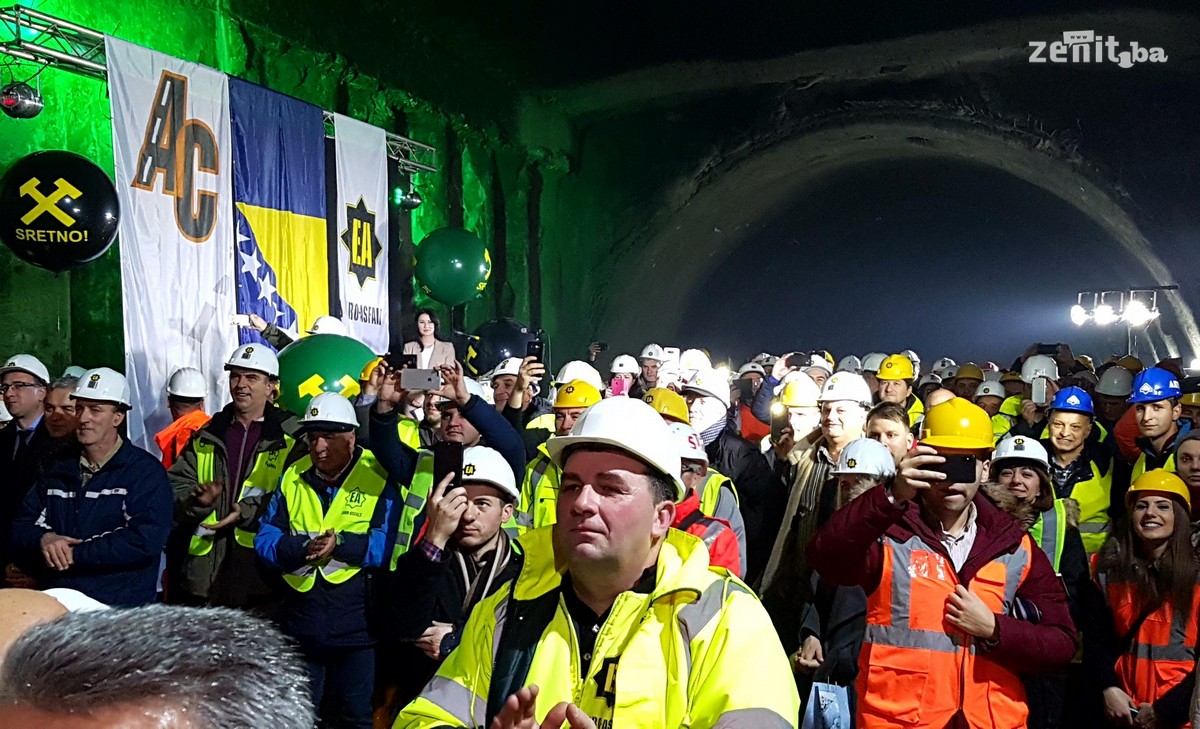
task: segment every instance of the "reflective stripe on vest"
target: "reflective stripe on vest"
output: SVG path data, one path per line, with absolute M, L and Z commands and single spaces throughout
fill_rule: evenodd
M 414 536 L 415 522 L 424 510 L 428 498 L 433 488 L 433 459 L 431 451 L 420 451 L 411 485 L 403 491 L 404 499 L 402 506 L 397 536 L 389 568 L 394 570 L 400 556 L 407 552 Z
M 555 523 L 557 499 L 561 472 L 549 457 L 544 445 L 538 446 L 539 453 L 526 467 L 520 493 L 520 501 L 514 517 L 515 526 L 521 531 L 538 528 Z
M 312 467 L 311 458 L 307 456 L 295 463 L 284 475 L 279 486 L 288 510 L 289 534 L 315 537 L 326 531 L 335 533 L 367 534 L 379 500 L 387 482 L 387 473 L 371 452 L 364 450 L 334 495 L 327 511 L 323 510 L 320 497 L 300 475 Z M 332 555 L 316 565 L 307 563 L 295 571 L 283 574 L 285 582 L 297 591 L 306 592 L 312 589 L 318 573 L 327 581 L 334 584 L 344 583 L 362 570 L 361 566 L 353 565 L 337 560 Z
M 1186 613 L 1176 612 L 1170 600 L 1163 603 L 1143 621 L 1127 652 L 1118 658 L 1114 668 L 1123 689 L 1139 703 L 1153 703 L 1169 690 L 1180 683 L 1196 666 L 1197 620 L 1196 606 L 1200 603 L 1200 585 L 1193 589 L 1193 607 Z M 1132 586 L 1108 582 L 1104 573 L 1097 573 L 1097 579 L 1104 593 L 1118 634 L 1127 634 L 1136 618 L 1143 609 Z
M 718 502 L 721 488 L 727 484 L 735 500 L 735 504 L 740 505 L 740 501 L 735 487 L 731 479 L 710 467 L 709 466 L 706 476 L 706 480 L 700 491 L 701 496 L 700 511 L 707 516 L 713 516 Z
M 266 495 L 274 492 L 282 475 L 287 456 L 296 441 L 292 436 L 284 435 L 284 448 L 260 452 L 256 457 L 250 472 L 245 477 L 237 500 Z M 188 553 L 192 556 L 203 556 L 211 552 L 216 532 L 213 528 L 219 521 L 214 508 L 196 528 L 189 543 Z M 216 444 L 196 438 L 193 442 L 197 460 L 197 483 L 207 483 L 215 479 Z M 234 535 L 237 545 L 253 550 L 255 533 L 235 527 Z
M 1111 467 L 1107 474 L 1101 475 L 1099 467 L 1092 461 L 1089 465 L 1093 476 L 1089 479 L 1075 484 L 1069 494 L 1063 494 L 1078 502 L 1080 510 L 1079 530 L 1085 549 L 1089 556 L 1099 552 L 1112 528 L 1108 512 L 1111 502 L 1111 482 L 1112 472 Z
M 1146 469 L 1147 456 L 1143 451 L 1139 456 L 1133 467 L 1131 478 L 1131 483 L 1144 474 Z M 1176 473 L 1175 453 L 1171 453 L 1161 467 L 1162 468 L 1172 473 Z
M 1067 521 L 1064 500 L 1056 499 L 1053 503 L 1053 508 L 1043 512 L 1029 530 L 1030 535 L 1048 557 L 1056 573 L 1060 573 L 1060 564 L 1067 526 Z
M 974 640 L 946 623 L 946 601 L 961 582 L 950 560 L 914 536 L 903 542 L 885 536 L 883 546 L 883 566 L 879 587 L 868 596 L 866 632 L 859 659 L 860 669 L 856 685 L 859 702 L 858 726 L 866 729 L 898 724 L 943 727 L 961 709 L 969 726 L 1024 726 L 1028 713 L 1021 677 L 985 656 L 977 656 Z M 1001 555 L 982 567 L 967 586 L 996 614 L 1011 614 L 1011 605 L 1031 566 L 1033 545 L 1026 534 L 1014 554 Z
M 421 447 L 420 443 L 419 422 L 405 416 L 398 419 L 397 429 L 400 442 L 415 450 L 419 451 Z

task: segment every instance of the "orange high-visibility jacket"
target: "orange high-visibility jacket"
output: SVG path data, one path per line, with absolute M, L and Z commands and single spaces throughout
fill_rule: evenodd
M 880 586 L 868 596 L 867 626 L 859 660 L 857 726 L 861 729 L 944 727 L 961 708 L 969 727 L 1005 729 L 1025 726 L 1029 712 L 1021 677 L 976 650 L 980 641 L 952 627 L 945 618 L 947 600 L 961 582 L 952 563 L 914 534 L 904 542 L 886 534 L 883 539 L 883 565 Z M 1035 547 L 1026 533 L 1015 552 L 999 556 L 982 567 L 966 586 L 996 614 L 1009 614 L 1017 591 L 1029 572 Z
M 202 410 L 195 410 L 174 421 L 155 435 L 155 441 L 162 453 L 162 462 L 165 468 L 170 468 L 183 450 L 194 433 L 209 422 L 210 416 Z
M 1200 584 L 1193 590 L 1193 608 L 1185 615 L 1178 614 L 1169 600 L 1165 602 L 1144 619 L 1128 651 L 1117 659 L 1114 669 L 1123 690 L 1138 704 L 1156 702 L 1169 690 L 1180 683 L 1197 665 L 1197 609 L 1200 605 Z M 1111 613 L 1116 635 L 1127 636 L 1143 607 L 1132 585 L 1120 583 L 1109 583 L 1102 573 L 1097 575 Z

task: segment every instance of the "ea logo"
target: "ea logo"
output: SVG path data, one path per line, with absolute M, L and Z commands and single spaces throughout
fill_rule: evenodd
M 857 467 L 857 460 L 852 458 L 847 460 L 847 466 L 852 469 Z
M 463 470 L 464 475 L 468 476 L 472 476 L 476 473 L 476 468 L 475 464 L 466 464 Z
M 309 412 L 310 416 L 316 417 L 319 413 L 319 412 L 318 408 L 313 407 L 315 408 L 311 408 Z

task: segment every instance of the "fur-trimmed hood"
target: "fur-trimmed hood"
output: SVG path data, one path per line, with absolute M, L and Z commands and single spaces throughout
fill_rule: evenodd
M 1005 487 L 996 482 L 989 481 L 981 484 L 981 491 L 1002 510 L 1009 514 L 1026 532 L 1035 523 L 1040 515 L 1034 505 L 1020 500 Z M 1069 528 L 1078 528 L 1080 517 L 1080 509 L 1077 501 L 1070 498 L 1062 499 Z

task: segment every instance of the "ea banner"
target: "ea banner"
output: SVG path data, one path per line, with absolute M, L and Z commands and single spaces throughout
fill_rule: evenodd
M 223 363 L 237 345 L 237 330 L 228 323 L 235 310 L 233 272 L 234 253 L 229 78 L 220 72 L 108 37 L 106 47 L 113 127 L 116 185 L 122 213 L 119 226 L 126 356 L 125 367 L 137 416 L 129 419 L 129 438 L 155 453 L 152 436 L 169 422 L 164 387 L 173 370 L 193 366 L 210 377 L 207 412 L 217 412 L 227 398 L 225 388 L 216 386 L 223 373 Z
M 336 235 L 338 295 L 341 316 L 350 335 L 380 354 L 387 352 L 389 341 L 388 274 L 388 236 L 387 177 L 386 138 L 383 130 L 348 117 L 335 114 L 336 182 L 337 190 L 336 209 L 328 214 Z

